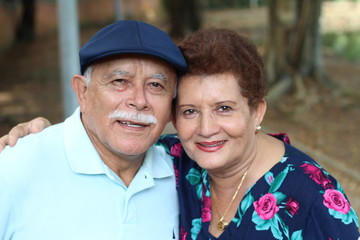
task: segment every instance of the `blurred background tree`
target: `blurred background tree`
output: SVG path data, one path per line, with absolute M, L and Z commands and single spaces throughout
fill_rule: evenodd
M 305 81 L 308 80 L 312 83 L 321 84 L 328 84 L 330 80 L 326 76 L 323 64 L 321 51 L 322 47 L 320 32 L 320 19 L 322 0 L 273 0 L 269 2 L 269 27 L 268 44 L 265 55 L 268 80 L 273 88 L 269 95 L 268 100 L 272 101 L 276 100 L 289 91 L 291 87 L 295 88 L 297 98 L 306 98 L 306 92 Z
M 0 6 L 2 6 L 6 9 L 10 9 L 15 16 L 18 15 L 20 16 L 16 20 L 15 26 L 13 31 L 14 31 L 14 42 L 20 42 L 24 43 L 33 41 L 36 35 L 35 31 L 36 11 L 36 0 L 0 0 Z M 20 14 L 16 14 L 17 11 Z
M 36 1 L 34 0 L 21 0 L 22 10 L 22 16 L 16 29 L 16 40 L 20 42 L 29 42 L 33 40 L 35 36 L 35 26 L 36 6 Z
M 176 40 L 179 40 L 185 37 L 189 32 L 193 32 L 200 28 L 203 24 L 203 1 L 199 0 L 163 0 L 164 7 L 167 17 L 170 26 L 168 31 L 171 37 Z

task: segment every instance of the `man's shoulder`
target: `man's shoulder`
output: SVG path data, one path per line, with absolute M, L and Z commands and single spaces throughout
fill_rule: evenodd
M 16 145 L 12 147 L 7 146 L 0 154 L 0 166 L 4 166 L 9 165 L 18 164 L 25 161 L 31 161 L 31 159 L 35 159 L 40 158 L 41 161 L 42 156 L 57 154 L 54 152 L 54 148 L 59 148 L 59 146 L 63 145 L 63 124 L 56 124 L 45 129 L 39 133 L 31 134 L 19 139 Z

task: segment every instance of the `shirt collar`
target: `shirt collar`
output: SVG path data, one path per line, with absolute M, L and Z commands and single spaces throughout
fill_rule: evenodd
M 156 178 L 163 178 L 168 177 L 174 175 L 174 170 L 172 160 L 170 156 L 166 152 L 163 146 L 156 146 L 154 145 L 150 147 L 146 153 L 143 165 L 142 167 L 149 173 L 151 177 Z

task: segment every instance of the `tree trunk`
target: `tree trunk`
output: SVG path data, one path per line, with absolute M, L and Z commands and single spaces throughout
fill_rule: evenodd
M 175 40 L 180 40 L 189 32 L 195 31 L 201 27 L 202 23 L 202 9 L 201 0 L 165 0 L 163 1 L 168 17 L 170 26 L 169 31 L 169 35 Z
M 22 17 L 20 22 L 17 27 L 16 32 L 16 40 L 19 42 L 29 42 L 33 40 L 35 36 L 35 15 L 36 9 L 35 4 L 36 6 L 36 1 L 34 0 L 22 0 Z
M 321 43 L 319 22 L 322 2 L 321 0 L 271 0 L 269 3 L 269 15 L 270 29 L 269 40 L 265 57 L 265 62 L 268 80 L 273 88 L 269 93 L 269 98 L 274 101 L 292 89 L 296 91 L 297 95 L 301 97 L 306 95 L 305 81 L 314 84 L 323 84 L 327 82 L 323 67 L 321 52 Z

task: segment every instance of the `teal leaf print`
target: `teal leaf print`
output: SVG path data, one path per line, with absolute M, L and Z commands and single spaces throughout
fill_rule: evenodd
M 357 215 L 353 208 L 351 208 L 349 215 L 350 213 L 357 227 L 359 228 L 359 220 Z
M 284 222 L 279 216 L 280 215 L 276 214 L 275 217 L 278 222 L 283 230 L 284 235 L 288 238 L 286 239 L 289 239 L 289 229 L 288 227 Z M 279 230 L 280 232 L 280 229 Z
M 208 174 L 207 170 L 203 169 L 202 170 L 202 174 L 201 172 L 202 178 L 202 180 L 205 187 L 205 196 L 210 197 L 211 193 L 210 192 L 210 187 L 208 181 L 208 177 L 207 179 Z
M 197 219 L 193 219 L 192 222 L 191 235 L 191 239 L 194 240 L 196 239 L 201 229 L 202 225 L 201 218 L 195 218 Z
M 256 230 L 260 230 L 261 231 L 270 229 L 272 233 L 274 238 L 277 239 L 282 240 L 283 238 L 282 233 L 279 227 L 279 222 L 276 216 L 270 219 L 266 220 L 262 219 L 254 210 L 254 212 L 252 216 L 252 220 L 256 225 Z
M 275 238 L 281 240 L 283 239 L 282 234 L 278 226 L 277 225 L 278 225 L 276 221 L 276 225 L 272 225 L 271 226 L 271 231 L 274 237 Z
M 348 224 L 352 221 L 348 222 L 349 221 L 348 217 L 345 216 L 348 214 L 344 214 L 334 210 L 335 209 L 328 209 L 331 216 L 332 215 L 334 218 L 342 220 L 342 221 L 344 224 Z
M 232 221 L 237 224 L 237 227 L 239 227 L 241 223 L 242 219 L 243 216 L 249 207 L 253 204 L 254 200 L 254 199 L 250 192 L 249 194 L 247 194 L 241 202 L 239 209 L 238 207 L 238 212 L 239 218 L 233 218 L 233 220 Z
M 281 204 L 279 203 L 284 200 L 286 197 L 286 195 L 280 192 L 274 192 L 273 194 L 274 196 L 277 200 L 277 204 Z
M 191 185 L 195 185 L 199 184 L 201 179 L 201 175 L 199 171 L 196 169 L 192 168 L 188 171 L 190 172 L 186 175 L 186 179 L 190 182 Z
M 282 163 L 285 163 L 287 161 L 288 157 L 281 157 L 283 158 L 279 161 Z
M 252 216 L 252 220 L 256 225 L 256 230 L 269 230 L 272 224 L 271 220 L 274 218 L 267 220 L 265 220 L 260 217 L 257 213 L 258 212 L 254 211 Z
M 300 230 L 293 232 L 293 234 L 291 236 L 290 240 L 303 240 L 302 234 L 302 230 Z
M 286 167 L 285 169 L 276 176 L 273 182 L 270 187 L 269 192 L 272 193 L 277 191 L 280 186 L 281 186 L 289 171 L 289 167 Z
M 337 182 L 337 190 L 339 191 L 343 194 L 345 194 L 343 189 L 341 185 L 340 186 L 339 182 Z
M 273 183 L 274 179 L 273 173 L 271 172 L 267 172 L 264 177 L 269 186 Z
M 352 208 L 347 214 L 344 214 L 333 209 L 329 209 L 329 214 L 333 216 L 334 218 L 339 219 L 345 224 L 347 225 L 351 223 L 353 221 L 353 219 L 357 226 L 358 226 L 358 223 L 356 214 Z M 354 219 L 354 215 L 356 218 Z
M 199 200 L 200 199 L 202 198 L 202 186 L 203 185 L 199 184 L 195 186 L 196 194 Z
M 234 222 L 238 228 L 240 224 L 242 219 L 242 216 L 241 216 L 238 218 L 234 217 L 232 220 L 232 222 Z
M 254 197 L 253 197 L 250 192 L 249 194 L 245 196 L 245 197 L 242 201 L 240 206 L 241 214 L 244 214 L 248 208 L 252 205 L 254 201 Z

